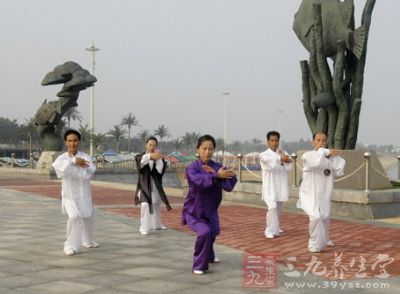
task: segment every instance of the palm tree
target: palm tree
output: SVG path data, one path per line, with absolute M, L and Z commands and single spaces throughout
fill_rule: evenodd
M 158 126 L 158 128 L 154 130 L 154 134 L 160 138 L 160 143 L 164 137 L 169 137 L 171 136 L 167 127 L 163 125 L 159 125 L 161 126 Z
M 192 132 L 187 132 L 183 135 L 185 136 L 182 136 L 181 143 L 182 144 L 186 146 L 186 151 L 189 152 L 189 148 L 190 149 L 194 146 L 196 146 L 198 138 L 200 137 L 200 133 Z
M 24 127 L 28 132 L 32 132 L 35 131 L 37 127 L 36 126 L 34 122 L 34 118 L 30 118 L 32 119 L 25 119 L 25 123 L 20 126 Z
M 124 117 L 123 118 L 120 125 L 125 126 L 128 128 L 128 152 L 130 152 L 131 134 L 131 130 L 132 126 L 138 126 L 139 124 L 139 123 L 136 117 L 130 113 Z
M 138 133 L 139 138 L 144 144 L 146 140 L 149 135 L 149 131 L 144 129 L 142 130 Z
M 60 135 L 61 136 L 69 129 L 67 125 L 67 121 L 65 119 L 61 119 L 59 123 L 57 124 L 55 128 L 56 128 L 56 134 Z
M 201 136 L 200 133 L 192 132 L 190 134 L 193 146 L 196 146 L 197 144 L 198 138 Z
M 69 130 L 70 128 L 71 120 L 75 121 L 79 121 L 81 123 L 83 119 L 77 107 L 71 107 L 73 108 L 69 108 L 64 114 L 64 116 L 67 120 L 67 124 Z
M 177 152 L 180 146 L 182 146 L 183 141 L 179 138 L 172 140 L 171 141 L 171 142 L 174 147 L 176 152 Z
M 102 148 L 102 146 L 105 140 L 106 134 L 99 133 L 95 134 L 93 132 L 92 136 L 93 146 L 95 146 L 96 150 L 101 150 Z
M 257 145 L 262 143 L 262 141 L 261 140 L 257 138 L 254 138 L 250 140 L 251 143 Z
M 230 144 L 229 143 L 229 147 L 231 148 L 231 150 L 237 153 L 243 152 L 243 145 L 241 141 L 235 141 Z
M 192 143 L 192 138 L 191 133 L 187 132 L 186 131 L 185 135 L 182 136 L 182 145 L 183 143 L 186 147 L 186 152 L 189 152 L 189 149 Z
M 29 138 L 29 153 L 32 153 L 34 147 L 33 146 L 37 145 L 36 141 L 37 142 L 39 138 L 39 135 L 37 131 L 36 132 L 37 127 L 34 122 L 34 118 L 30 118 L 32 119 L 25 119 L 25 123 L 20 126 L 23 128 L 27 138 Z
M 82 148 L 84 148 L 86 147 L 88 142 L 90 142 L 91 131 L 87 124 L 84 125 L 80 124 L 78 130 L 82 137 L 81 140 L 83 144 Z
M 216 138 L 216 147 L 219 149 L 223 149 L 224 147 L 224 139 L 222 138 Z
M 32 119 L 25 119 L 25 123 L 21 125 L 25 130 L 26 133 L 28 137 L 30 137 L 33 139 L 37 140 L 39 137 L 37 130 L 36 132 L 37 127 L 34 122 L 34 118 L 30 118 Z
M 123 139 L 126 132 L 120 125 L 115 125 L 114 124 L 113 129 L 109 130 L 107 134 L 111 135 L 112 136 L 116 143 L 116 150 L 118 153 L 119 149 L 119 143 L 121 139 Z

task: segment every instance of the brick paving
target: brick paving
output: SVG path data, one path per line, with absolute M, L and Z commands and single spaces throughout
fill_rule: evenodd
M 336 243 L 336 247 L 326 249 L 320 253 L 308 253 L 307 248 L 308 239 L 307 232 L 308 219 L 304 214 L 283 212 L 281 221 L 284 232 L 280 237 L 273 239 L 266 239 L 263 233 L 265 226 L 265 208 L 234 204 L 224 202 L 220 209 L 221 227 L 221 234 L 217 239 L 217 243 L 249 253 L 277 253 L 280 262 L 289 266 L 292 265 L 297 269 L 330 279 L 338 279 L 341 273 L 344 280 L 362 276 L 373 277 L 386 272 L 392 276 L 400 276 L 400 228 L 392 228 L 376 224 L 331 219 L 331 239 Z M 139 218 L 139 208 L 133 206 L 133 191 L 95 186 L 93 190 L 94 205 L 108 212 L 135 218 Z M 60 181 L 16 178 L 0 178 L 0 186 L 19 191 L 33 193 L 52 198 L 60 199 Z M 186 233 L 193 234 L 187 227 L 181 225 L 181 212 L 184 199 L 179 197 L 168 197 L 174 209 L 168 212 L 163 208 L 162 215 L 164 224 L 172 229 Z

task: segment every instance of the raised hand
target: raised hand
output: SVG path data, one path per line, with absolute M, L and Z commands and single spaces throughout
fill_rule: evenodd
M 156 150 L 152 153 L 150 153 L 150 155 L 151 159 L 156 161 L 157 160 L 161 159 L 163 156 L 159 150 L 158 149 Z
M 335 156 L 339 156 L 340 154 L 339 150 L 334 149 L 330 149 L 329 155 L 328 156 L 330 157 L 333 156 L 331 157 Z
M 215 170 L 213 168 L 206 164 L 205 163 L 202 167 L 206 172 L 211 173 L 215 173 Z
M 289 156 L 285 154 L 283 150 L 279 150 L 278 152 L 280 156 L 280 161 L 284 163 L 288 163 L 292 162 L 292 160 Z
M 75 163 L 78 166 L 85 168 L 89 166 L 89 162 L 82 158 L 78 158 L 78 157 L 74 160 L 76 160 Z
M 218 171 L 218 178 L 225 179 L 230 179 L 236 175 L 234 171 L 232 170 L 234 169 L 227 169 L 223 167 L 221 167 Z

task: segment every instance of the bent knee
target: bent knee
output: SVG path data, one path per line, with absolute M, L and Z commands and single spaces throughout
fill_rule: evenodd
M 71 222 L 76 222 L 81 220 L 81 217 L 77 215 L 70 215 L 72 216 L 68 216 L 68 221 Z
M 203 226 L 205 227 L 203 227 L 199 230 L 197 232 L 197 236 L 200 237 L 209 237 L 213 236 L 214 233 L 212 229 L 209 227 Z

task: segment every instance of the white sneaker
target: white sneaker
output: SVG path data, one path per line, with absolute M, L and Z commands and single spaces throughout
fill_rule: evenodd
M 204 271 L 200 270 L 193 270 L 193 274 L 198 275 L 204 275 Z
M 84 247 L 89 248 L 98 248 L 100 245 L 95 241 L 91 241 L 93 242 L 89 244 L 85 244 Z
M 212 263 L 220 263 L 221 262 L 220 258 L 219 258 L 215 256 L 213 260 L 212 259 Z
M 166 226 L 162 225 L 158 228 L 155 229 L 158 230 L 167 230 L 168 228 Z
M 65 255 L 70 256 L 74 255 L 76 252 L 71 248 L 65 248 L 64 251 Z
M 273 239 L 274 237 L 274 235 L 269 233 L 268 233 L 265 235 L 267 239 Z
M 330 247 L 335 247 L 335 243 L 333 243 L 330 239 L 327 243 L 327 246 Z
M 309 252 L 313 253 L 317 253 L 321 251 L 319 249 L 310 247 L 308 250 L 309 250 Z

